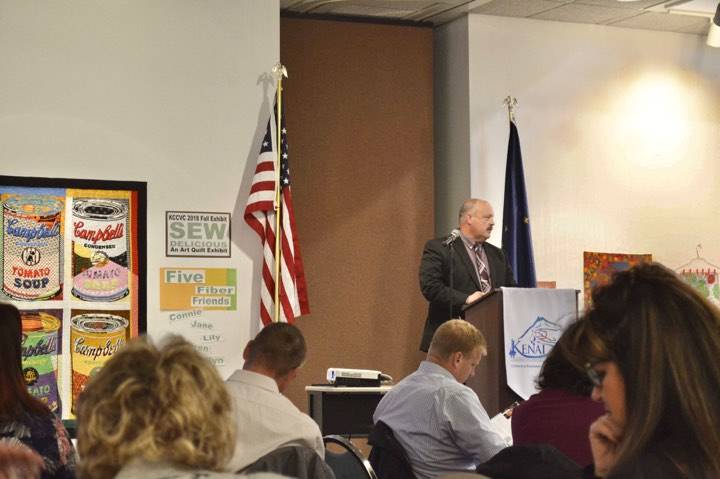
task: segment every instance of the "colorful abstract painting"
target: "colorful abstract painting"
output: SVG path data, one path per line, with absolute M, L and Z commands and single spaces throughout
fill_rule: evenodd
M 646 254 L 605 253 L 597 252 L 586 252 L 584 254 L 584 305 L 586 309 L 591 305 L 591 292 L 593 288 L 609 283 L 614 273 L 626 270 L 638 264 L 652 261 L 652 254 Z

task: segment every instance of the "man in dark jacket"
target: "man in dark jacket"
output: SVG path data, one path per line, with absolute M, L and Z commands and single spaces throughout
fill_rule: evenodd
M 499 287 L 516 285 L 511 268 L 502 250 L 486 242 L 490 238 L 494 225 L 494 211 L 489 202 L 481 199 L 468 199 L 461 206 L 458 217 L 457 239 L 448 244 L 447 238 L 434 239 L 427 242 L 424 249 L 419 272 L 421 291 L 429 303 L 428 314 L 420 347 L 421 351 L 427 351 L 431 338 L 439 325 L 451 318 L 450 311 L 450 302 L 452 306 L 452 318 L 463 318 L 462 307 L 476 301 L 486 294 Z M 453 261 L 453 285 L 450 289 L 450 247 L 454 248 Z

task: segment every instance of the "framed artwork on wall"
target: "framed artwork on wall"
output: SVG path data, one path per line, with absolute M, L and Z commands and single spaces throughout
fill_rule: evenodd
M 617 253 L 593 252 L 583 251 L 583 258 L 584 290 L 584 306 L 586 310 L 592 305 L 592 292 L 593 288 L 607 284 L 610 282 L 614 273 L 627 270 L 632 267 L 642 263 L 652 262 L 652 254 L 639 254 Z
M 73 419 L 76 400 L 90 376 L 96 373 L 118 348 L 130 339 L 146 331 L 146 208 L 147 184 L 143 182 L 0 176 L 0 259 L 3 274 L 0 301 L 12 303 L 20 310 L 22 321 L 22 368 L 28 389 L 63 420 Z

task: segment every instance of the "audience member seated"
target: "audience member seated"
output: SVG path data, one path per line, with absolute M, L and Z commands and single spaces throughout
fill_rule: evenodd
M 570 341 L 569 351 L 578 355 L 574 360 L 578 364 L 585 364 L 594 386 L 592 397 L 603 402 L 607 412 L 590 427 L 590 438 L 596 476 L 614 478 L 720 478 L 720 399 L 720 312 L 689 285 L 680 280 L 673 272 L 658 264 L 645 264 L 617 274 L 609 285 L 595 289 L 592 296 L 593 304 Z
M 389 427 L 407 455 L 415 476 L 422 479 L 431 478 L 450 472 L 471 471 L 505 447 L 504 440 L 493 430 L 488 416 L 474 391 L 463 384 L 474 372 L 483 355 L 487 352 L 486 340 L 475 327 L 463 320 L 451 320 L 442 324 L 435 332 L 428 351 L 427 360 L 422 362 L 417 371 L 402 380 L 385 395 L 378 405 L 373 418 L 375 423 L 381 421 Z
M 237 477 L 233 475 L 209 471 L 221 471 L 232 454 L 235 441 L 235 428 L 231 420 L 232 407 L 229 395 L 215 367 L 189 343 L 180 337 L 171 337 L 158 348 L 145 338 L 137 338 L 121 348 L 91 380 L 79 398 L 77 414 L 78 432 L 79 470 L 81 477 L 92 479 L 116 478 L 121 479 L 141 479 L 208 477 Z
M 306 343 L 298 327 L 285 323 L 274 323 L 263 328 L 257 336 L 246 345 L 243 354 L 245 362 L 242 370 L 235 371 L 226 383 L 233 400 L 238 432 L 234 453 L 228 467 L 232 471 L 242 470 L 268 453 L 283 446 L 299 445 L 311 448 L 323 459 L 325 452 L 320 428 L 310 417 L 303 413 L 282 393 L 295 377 L 306 357 Z
M 28 451 L 18 445 L 22 444 L 42 457 L 43 466 L 41 476 L 32 476 L 35 471 L 31 468 L 29 477 L 56 478 L 75 478 L 75 452 L 66 430 L 60 420 L 49 410 L 47 406 L 29 393 L 22 372 L 22 321 L 18 310 L 13 305 L 0 303 L 0 439 L 3 443 L 4 454 L 12 455 L 18 462 L 23 455 L 27 458 Z M 3 460 L 0 464 L 0 471 L 11 462 Z
M 588 436 L 589 426 L 605 412 L 603 405 L 589 397 L 593 387 L 584 370 L 577 369 L 564 355 L 562 345 L 566 345 L 574 331 L 580 326 L 576 322 L 570 325 L 547 356 L 540 372 L 537 383 L 540 391 L 516 407 L 513 411 L 511 421 L 513 444 L 517 446 L 535 444 L 550 444 L 580 465 L 585 466 L 593 462 Z

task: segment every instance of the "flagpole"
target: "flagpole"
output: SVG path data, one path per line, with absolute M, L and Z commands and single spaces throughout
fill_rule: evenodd
M 280 276 L 282 256 L 281 245 L 281 227 L 282 221 L 281 214 L 282 210 L 281 205 L 281 192 L 282 186 L 280 182 L 281 173 L 282 135 L 282 81 L 283 77 L 287 77 L 287 69 L 279 62 L 271 69 L 277 80 L 277 106 L 276 129 L 277 140 L 276 144 L 275 185 L 275 201 L 274 205 L 276 222 L 275 229 L 275 246 L 274 303 L 273 322 L 279 322 L 280 318 L 280 288 L 281 278 Z
M 515 97 L 507 96 L 504 100 L 504 102 L 508 109 L 508 113 L 509 121 L 515 124 L 514 108 L 518 103 L 516 98 Z

